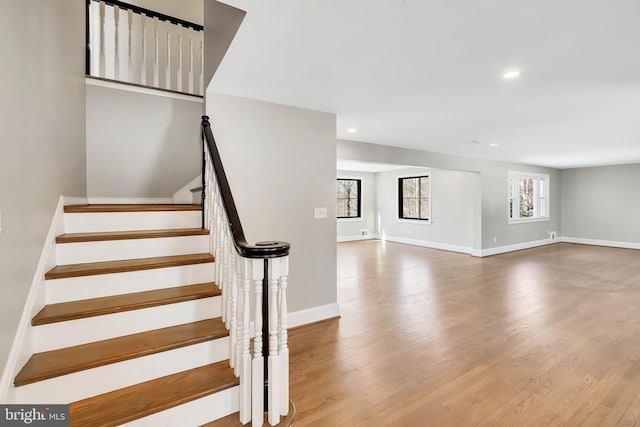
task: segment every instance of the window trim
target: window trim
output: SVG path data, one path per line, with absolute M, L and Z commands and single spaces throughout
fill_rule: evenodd
M 508 224 L 517 224 L 550 221 L 550 175 L 539 173 L 509 171 L 507 181 L 507 220 Z M 534 192 L 534 216 L 530 217 L 519 217 L 519 188 L 516 184 L 519 180 L 524 178 L 531 178 L 535 179 Z M 514 183 L 513 187 L 513 198 L 514 202 L 512 212 L 518 213 L 518 217 L 511 217 L 510 206 L 511 200 L 510 193 L 511 179 Z M 545 215 L 536 215 L 538 212 L 539 202 L 543 198 L 546 202 L 546 210 Z M 546 196 L 539 196 L 539 183 L 542 179 L 544 181 Z
M 346 216 L 342 217 L 338 216 L 336 211 L 336 219 L 342 222 L 359 222 L 363 220 L 362 215 L 362 178 L 338 177 L 335 182 L 340 181 L 356 181 L 358 194 L 357 201 L 357 216 Z M 336 194 L 336 204 L 338 199 Z
M 425 173 L 418 175 L 414 174 L 397 176 L 397 216 L 396 221 L 402 223 L 409 223 L 427 225 L 432 223 L 433 217 L 432 200 L 433 196 L 432 193 L 432 173 Z M 402 216 L 403 208 L 403 202 L 402 183 L 404 179 L 426 178 L 428 178 L 428 195 L 429 193 L 428 202 L 429 218 L 425 219 L 421 218 L 408 218 Z

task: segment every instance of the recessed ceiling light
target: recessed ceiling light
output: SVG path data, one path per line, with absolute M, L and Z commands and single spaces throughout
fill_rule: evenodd
M 489 145 L 488 143 L 489 147 L 496 147 L 500 145 L 500 143 L 489 143 Z
M 356 129 L 354 128 L 351 128 L 347 129 L 347 132 L 350 133 L 355 133 L 356 131 Z
M 503 78 L 506 79 L 512 79 L 517 77 L 520 75 L 520 71 L 516 69 L 511 70 L 507 71 L 503 74 Z

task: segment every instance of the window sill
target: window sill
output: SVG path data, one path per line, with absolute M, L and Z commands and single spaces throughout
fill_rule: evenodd
M 395 222 L 402 223 L 414 224 L 427 225 L 431 225 L 433 221 L 429 220 L 425 220 L 409 219 L 399 218 L 395 220 L 397 221 Z
M 361 217 L 357 217 L 352 218 L 337 218 L 337 222 L 364 222 L 363 218 Z
M 508 224 L 521 224 L 525 223 L 542 222 L 549 221 L 551 217 L 536 217 L 538 218 L 524 219 L 510 219 L 508 220 Z

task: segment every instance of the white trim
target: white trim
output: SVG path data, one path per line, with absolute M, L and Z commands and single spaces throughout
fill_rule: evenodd
M 523 218 L 517 219 L 508 219 L 508 224 L 512 225 L 513 224 L 520 224 L 529 223 L 540 222 L 549 221 L 551 217 L 534 217 L 530 219 Z
M 88 197 L 87 200 L 89 204 L 173 204 L 173 197 L 135 197 L 127 198 L 105 197 Z
M 640 249 L 640 243 L 632 242 L 625 242 L 604 240 L 590 239 L 571 237 L 567 237 L 563 236 L 556 239 L 562 242 L 578 244 L 590 245 L 612 247 L 618 248 L 633 249 Z
M 360 222 L 364 222 L 364 219 L 361 217 L 345 217 L 341 218 L 336 218 L 337 222 L 340 223 Z
M 426 220 L 426 219 L 421 220 L 417 219 L 397 218 L 396 221 L 398 223 L 403 223 L 419 225 L 432 225 L 432 220 L 430 219 Z
M 89 77 L 85 77 L 85 83 L 89 85 L 114 89 L 143 94 L 164 97 L 193 102 L 202 104 L 204 102 L 202 97 L 195 95 L 189 95 L 176 93 L 160 90 L 120 83 L 95 79 Z
M 356 241 L 363 240 L 380 239 L 380 235 L 378 234 L 368 234 L 366 235 L 359 235 L 343 236 L 339 236 L 337 237 L 337 241 L 338 243 L 343 242 Z
M 327 319 L 338 317 L 340 316 L 339 304 L 335 303 L 325 305 L 288 313 L 287 323 L 289 328 L 295 327 Z
M 422 240 L 412 239 L 405 238 L 392 236 L 385 236 L 381 239 L 393 242 L 407 244 L 417 246 L 443 250 L 467 254 L 471 254 L 473 249 L 469 247 L 465 247 L 461 246 L 443 243 L 426 241 Z
M 28 334 L 32 333 L 30 322 L 33 316 L 44 306 L 46 294 L 44 283 L 44 273 L 56 264 L 55 237 L 64 232 L 64 206 L 67 200 L 61 195 L 56 207 L 32 281 L 31 285 L 20 319 L 3 373 L 0 379 L 0 402 L 5 402 L 14 378 L 17 373 L 18 368 L 22 366 L 33 352 L 31 347 L 33 344 L 31 339 L 26 339 Z
M 509 245 L 502 246 L 491 248 L 483 249 L 479 251 L 471 254 L 474 256 L 484 257 L 493 255 L 515 251 L 519 250 L 528 249 L 551 244 L 558 243 L 560 239 L 543 239 L 540 240 L 525 242 Z
M 64 199 L 65 206 L 74 205 L 81 205 L 88 204 L 88 198 L 86 197 L 73 197 L 65 196 Z

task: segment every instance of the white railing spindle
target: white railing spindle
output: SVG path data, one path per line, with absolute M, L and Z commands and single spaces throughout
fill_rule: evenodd
M 131 82 L 134 77 L 134 71 L 133 56 L 133 13 L 130 9 L 127 12 L 127 25 L 128 31 L 127 29 L 128 39 L 127 44 L 128 48 L 127 75 L 127 80 Z
M 288 343 L 287 320 L 288 313 L 286 292 L 289 270 L 289 256 L 281 258 L 280 264 L 279 279 L 278 309 L 280 314 L 279 319 L 279 338 L 278 342 L 279 346 L 278 350 L 280 361 L 280 392 L 281 390 L 280 403 L 281 407 L 280 414 L 284 416 L 288 414 L 289 408 L 289 354 Z
M 280 421 L 280 366 L 278 354 L 278 329 L 279 323 L 278 319 L 279 315 L 278 308 L 278 283 L 281 258 L 271 260 L 271 275 L 269 283 L 268 297 L 269 303 L 268 309 L 269 329 L 268 379 L 269 384 L 268 397 L 268 420 L 271 425 L 277 425 Z
M 194 89 L 193 85 L 194 85 L 193 65 L 194 61 L 193 52 L 193 41 L 192 37 L 189 37 L 189 41 L 188 45 L 189 49 L 188 54 L 188 89 L 189 93 L 193 93 Z
M 153 83 L 154 87 L 159 87 L 159 67 L 160 69 L 159 60 L 159 43 L 158 30 L 159 20 L 156 16 L 153 19 L 154 27 L 153 25 L 154 35 L 154 45 L 155 47 L 154 52 L 153 75 Z
M 181 92 L 183 87 L 183 67 L 182 63 L 183 59 L 182 54 L 182 34 L 179 33 L 177 38 L 178 42 L 177 55 L 178 55 L 177 60 L 177 83 L 176 90 Z M 181 29 L 179 26 L 178 30 L 181 31 Z
M 120 78 L 120 51 L 119 47 L 120 43 L 119 34 L 120 9 L 118 6 L 117 6 L 113 6 L 114 26 L 114 40 L 115 44 L 114 49 L 114 79 L 119 80 Z
M 141 58 L 142 56 L 141 65 L 141 77 L 140 82 L 143 86 L 147 84 L 147 50 L 146 27 L 146 15 L 141 13 L 141 33 L 142 37 L 141 44 L 142 49 Z
M 264 363 L 263 356 L 262 327 L 263 323 L 262 314 L 262 296 L 263 260 L 255 258 L 252 262 L 252 279 L 255 291 L 255 310 L 254 319 L 255 331 L 253 343 L 254 353 L 252 364 L 252 427 L 261 427 L 263 422 L 264 404 Z
M 165 89 L 171 89 L 171 33 L 167 30 L 166 39 L 166 52 L 165 83 Z
M 243 296 L 242 327 L 242 351 L 240 373 L 240 423 L 245 424 L 251 421 L 252 412 L 251 407 L 252 398 L 251 393 L 252 388 L 251 373 L 250 340 L 250 313 L 251 315 L 250 304 L 251 268 L 252 260 L 245 258 L 242 261 L 242 292 Z
M 105 33 L 105 3 L 102 1 L 100 1 L 99 6 L 100 32 L 100 40 L 99 63 L 99 68 L 100 76 L 105 77 L 106 72 Z

